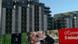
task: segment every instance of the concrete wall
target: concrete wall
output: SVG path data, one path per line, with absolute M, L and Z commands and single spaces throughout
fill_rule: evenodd
M 0 32 L 1 32 L 1 12 L 2 4 L 2 0 L 0 0 Z M 1 34 L 1 33 L 0 33 L 0 34 Z

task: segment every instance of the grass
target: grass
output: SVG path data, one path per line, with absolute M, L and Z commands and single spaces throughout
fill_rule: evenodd
M 11 44 L 11 34 L 6 34 L 1 36 L 0 37 L 0 44 Z M 27 44 L 27 34 L 26 33 L 22 33 L 21 42 L 21 44 Z
M 0 44 L 11 44 L 11 34 L 5 34 L 1 36 L 0 37 Z
M 28 43 L 27 42 L 27 34 L 26 33 L 22 33 L 22 39 L 21 43 L 24 44 Z

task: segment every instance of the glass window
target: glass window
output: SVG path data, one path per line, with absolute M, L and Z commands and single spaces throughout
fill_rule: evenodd
M 4 32 L 8 33 L 12 33 L 11 32 L 12 28 L 11 30 L 12 26 L 12 9 L 10 8 L 6 8 L 6 31 Z
M 22 28 L 22 33 L 25 32 L 26 32 L 26 8 L 24 7 L 22 7 L 22 16 L 21 21 L 22 19 L 21 26 L 22 24 L 21 30 Z

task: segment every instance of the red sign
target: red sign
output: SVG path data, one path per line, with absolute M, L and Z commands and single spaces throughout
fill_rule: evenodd
M 78 44 L 78 28 L 65 28 L 63 29 L 59 29 L 59 44 Z

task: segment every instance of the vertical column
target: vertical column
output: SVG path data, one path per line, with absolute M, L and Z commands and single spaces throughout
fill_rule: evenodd
M 47 15 L 44 15 L 44 31 L 47 31 Z
M 27 32 L 29 32 L 29 8 L 27 8 Z
M 34 19 L 34 5 L 32 5 L 32 31 L 36 31 L 34 29 L 34 22 L 35 24 Z
M 72 18 L 69 18 L 69 23 L 71 29 L 73 26 L 72 22 Z
M 2 0 L 0 0 L 0 44 L 2 44 L 2 37 L 1 33 L 2 34 L 1 24 L 1 20 L 2 14 L 1 16 L 2 4 Z
M 18 33 L 21 33 L 21 15 L 22 11 L 21 13 L 22 10 L 21 9 L 23 8 L 19 7 L 18 10 Z
M 2 0 L 0 0 L 0 35 L 2 30 L 1 27 L 1 12 L 2 8 L 1 10 L 2 6 Z
M 74 22 L 74 27 L 77 28 L 77 16 L 73 16 Z
M 2 34 L 5 34 L 5 31 L 6 27 L 5 29 L 6 23 L 5 24 L 6 20 L 6 8 L 2 8 L 2 14 L 1 18 L 2 16 L 1 22 L 2 20 Z
M 66 22 L 66 28 L 70 28 L 70 27 L 69 23 L 70 25 L 69 20 L 68 18 L 65 18 Z
M 39 31 L 42 31 L 42 9 L 43 8 L 39 7 Z
M 67 25 L 66 24 L 67 28 L 72 28 L 72 18 L 71 17 L 67 17 L 66 19 Z
M 12 11 L 12 33 L 15 33 L 15 16 L 16 12 L 14 8 Z
M 77 19 L 74 19 L 74 23 L 76 29 L 77 26 Z

